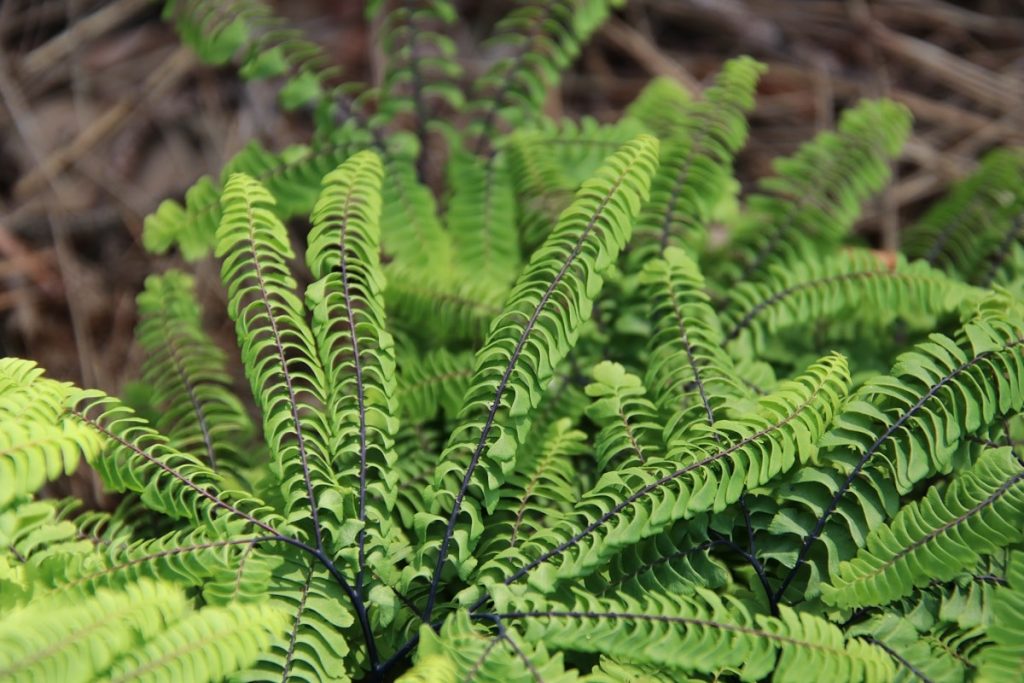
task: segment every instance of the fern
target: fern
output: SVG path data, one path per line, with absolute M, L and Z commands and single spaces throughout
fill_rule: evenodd
M 216 256 L 251 398 L 236 396 L 231 361 L 205 334 L 191 276 L 175 268 L 149 278 L 138 300 L 142 378 L 125 400 L 50 379 L 29 361 L 0 359 L 0 678 L 26 680 L 684 681 L 689 680 L 981 681 L 1019 678 L 1024 455 L 1024 306 L 1020 304 L 1019 150 L 994 151 L 965 183 L 907 233 L 907 258 L 847 244 L 861 204 L 880 189 L 910 125 L 905 109 L 886 100 L 861 103 L 760 181 L 760 194 L 742 197 L 732 171 L 763 65 L 733 59 L 699 99 L 664 79 L 647 87 L 619 122 L 550 120 L 541 113 L 546 93 L 615 3 L 599 0 L 522 1 L 497 23 L 493 45 L 502 55 L 462 92 L 462 70 L 447 32 L 459 19 L 451 3 L 438 0 L 381 1 L 369 7 L 386 50 L 383 93 L 346 83 L 322 50 L 254 0 L 176 0 L 166 10 L 185 41 L 210 63 L 236 62 L 245 77 L 276 79 L 284 104 L 312 114 L 315 132 L 309 143 L 273 153 L 253 142 L 213 178 L 199 179 L 181 203 L 165 202 L 145 224 L 144 244 L 192 260 Z M 119 501 L 105 512 L 52 496 L 84 460 Z M 709 229 L 718 222 L 728 235 L 723 248 L 709 246 Z

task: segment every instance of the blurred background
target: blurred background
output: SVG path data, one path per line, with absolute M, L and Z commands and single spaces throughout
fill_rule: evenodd
M 142 220 L 166 197 L 178 198 L 202 174 L 213 174 L 252 137 L 273 150 L 309 139 L 310 121 L 301 114 L 282 114 L 273 83 L 241 81 L 232 69 L 203 67 L 160 18 L 160 4 L 151 0 L 0 0 L 0 354 L 36 358 L 55 377 L 116 393 L 137 374 L 140 359 L 132 343 L 136 297 L 146 274 L 172 263 L 174 257 L 151 257 L 141 247 Z M 952 183 L 972 171 L 980 155 L 997 145 L 1024 144 L 1024 0 L 888 0 L 634 0 L 596 35 L 548 103 L 550 113 L 613 120 L 653 75 L 671 76 L 695 91 L 729 57 L 748 53 L 771 66 L 761 85 L 749 144 L 738 160 L 738 174 L 747 187 L 770 172 L 770 162 L 834 123 L 838 111 L 860 97 L 885 95 L 908 105 L 916 119 L 915 132 L 898 165 L 894 184 L 866 210 L 858 228 L 881 248 L 896 248 L 900 229 Z M 352 80 L 375 82 L 383 62 L 361 0 L 288 0 L 275 3 L 277 11 L 326 47 Z M 462 0 L 456 36 L 469 74 L 479 73 L 491 58 L 480 43 L 510 3 L 502 0 Z M 231 338 L 213 263 L 197 266 L 211 330 L 230 348 Z

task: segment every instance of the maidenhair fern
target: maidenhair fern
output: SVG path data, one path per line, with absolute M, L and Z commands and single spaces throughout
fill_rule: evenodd
M 127 401 L 49 379 L 28 360 L 0 359 L 0 678 L 5 680 L 672 681 L 1014 681 L 1024 666 L 1024 447 L 1024 334 L 1022 150 L 994 150 L 973 175 L 906 232 L 906 255 L 875 252 L 850 234 L 863 203 L 882 187 L 911 125 L 906 109 L 888 100 L 862 101 L 776 168 L 753 195 L 741 196 L 730 165 L 744 143 L 762 65 L 748 58 L 732 59 L 700 97 L 660 78 L 643 90 L 620 122 L 550 120 L 541 113 L 546 93 L 616 3 L 609 0 L 521 1 L 494 29 L 500 59 L 467 80 L 448 32 L 459 17 L 448 0 L 386 0 L 369 6 L 388 56 L 381 91 L 350 85 L 321 50 L 257 0 L 174 0 L 166 10 L 184 40 L 210 63 L 237 62 L 244 77 L 278 79 L 284 106 L 310 110 L 317 128 L 310 143 L 271 153 L 255 143 L 146 220 L 145 246 L 192 261 L 216 257 L 239 352 L 227 354 L 205 333 L 191 275 L 174 268 L 150 277 L 138 299 L 142 378 Z M 85 460 L 119 501 L 114 511 L 83 511 L 75 500 L 55 500 L 53 483 Z M 246 377 L 250 399 L 237 392 L 235 375 Z M 728 239 L 709 240 L 715 222 Z

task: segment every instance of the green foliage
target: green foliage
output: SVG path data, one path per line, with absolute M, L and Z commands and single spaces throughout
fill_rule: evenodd
M 5 680 L 662 681 L 986 681 L 1019 679 L 1024 601 L 1024 394 L 1020 150 L 1000 150 L 907 233 L 906 256 L 870 251 L 848 235 L 862 204 L 881 188 L 911 124 L 904 108 L 886 100 L 860 102 L 740 200 L 730 165 L 744 143 L 761 65 L 747 57 L 730 61 L 700 98 L 663 79 L 645 89 L 620 122 L 549 120 L 541 114 L 545 95 L 615 3 L 604 0 L 522 0 L 495 28 L 496 61 L 465 89 L 450 30 L 459 17 L 447 0 L 382 0 L 369 6 L 387 55 L 381 93 L 346 83 L 321 50 L 255 0 L 174 0 L 166 10 L 182 37 L 208 63 L 237 62 L 244 77 L 276 79 L 283 105 L 313 114 L 313 140 L 274 154 L 252 142 L 215 179 L 199 179 L 179 204 L 168 199 L 145 224 L 145 245 L 193 261 L 216 255 L 251 399 L 236 395 L 231 360 L 204 331 L 192 277 L 174 268 L 150 277 L 138 299 L 142 376 L 130 402 L 49 379 L 29 361 L 0 359 L 0 677 Z M 113 511 L 83 511 L 76 500 L 55 500 L 53 482 L 84 461 L 121 500 Z

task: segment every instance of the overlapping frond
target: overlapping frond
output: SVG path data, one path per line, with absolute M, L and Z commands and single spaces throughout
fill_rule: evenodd
M 1024 210 L 1024 149 L 1020 148 L 996 149 L 983 158 L 977 170 L 970 176 L 957 184 L 950 193 L 903 233 L 903 249 L 910 257 L 923 259 L 948 272 L 954 273 L 971 282 L 987 284 L 993 280 L 1020 235 L 1014 235 L 1015 221 Z
M 324 178 L 322 193 L 313 212 L 306 261 L 316 281 L 306 290 L 307 304 L 312 313 L 312 331 L 325 373 L 324 413 L 329 425 L 331 455 L 328 466 L 344 495 L 354 499 L 337 503 L 349 524 L 360 523 L 357 564 L 359 585 L 367 562 L 366 552 L 372 553 L 389 527 L 395 484 L 393 440 L 397 427 L 397 403 L 394 398 L 396 365 L 393 339 L 386 329 L 383 274 L 379 260 L 382 163 L 374 153 L 367 151 L 355 155 Z
M 469 529 L 459 531 L 456 567 L 472 568 L 469 554 L 482 530 L 479 524 L 480 506 L 488 504 L 515 463 L 515 452 L 528 434 L 530 417 L 556 367 L 574 344 L 602 283 L 600 273 L 613 262 L 631 232 L 632 222 L 647 194 L 656 163 L 657 141 L 642 135 L 607 160 L 598 173 L 581 188 L 573 205 L 564 212 L 557 226 L 519 277 L 477 358 L 477 365 L 459 422 L 445 449 L 437 476 L 437 493 L 429 521 L 444 533 L 427 531 L 421 551 L 438 558 L 434 578 L 439 580 L 458 521 L 468 516 Z
M 560 599 L 527 595 L 523 598 L 503 597 L 497 601 L 497 615 L 522 629 L 524 639 L 570 650 L 605 653 L 628 662 L 665 666 L 684 671 L 711 673 L 728 666 L 742 681 L 757 681 L 771 674 L 773 681 L 805 681 L 809 671 L 829 681 L 892 681 L 895 668 L 885 651 L 863 640 L 845 636 L 837 626 L 819 617 L 782 607 L 779 618 L 757 614 L 741 601 L 701 589 L 691 597 L 668 594 L 652 595 L 641 601 L 626 597 L 597 597 L 580 590 Z
M 1015 678 L 1024 668 L 1024 581 L 1024 559 L 1019 549 L 1011 556 L 1007 573 L 1007 586 L 999 588 L 994 603 L 992 624 L 988 632 L 994 642 L 994 646 L 984 651 L 979 657 L 979 680 L 994 683 Z
M 746 141 L 747 133 L 746 114 L 753 106 L 755 89 L 764 66 L 751 58 L 743 57 L 727 61 L 712 87 L 707 90 L 699 102 L 666 102 L 657 115 L 663 118 L 665 142 L 661 149 L 661 165 L 652 185 L 651 199 L 639 218 L 629 261 L 632 270 L 638 271 L 649 258 L 661 254 L 668 245 L 680 248 L 692 254 L 698 254 L 706 243 L 708 223 L 716 207 L 731 187 L 733 157 Z M 642 99 L 636 105 L 643 113 L 648 103 Z M 653 102 L 660 102 L 665 96 L 659 95 Z
M 139 344 L 147 354 L 142 370 L 142 378 L 152 392 L 154 411 L 160 416 L 155 426 L 168 438 L 168 445 L 204 460 L 215 470 L 222 467 L 235 472 L 249 464 L 243 451 L 252 438 L 253 427 L 244 407 L 233 391 L 224 352 L 212 342 L 202 329 L 199 304 L 195 297 L 192 277 L 180 271 L 174 270 L 147 278 L 144 291 L 137 297 L 140 320 L 136 333 Z
M 1013 457 L 1009 448 L 987 451 L 972 467 L 960 472 L 946 490 L 930 489 L 925 497 L 902 508 L 890 524 L 874 530 L 857 556 L 841 565 L 829 584 L 822 586 L 823 599 L 828 603 L 844 607 L 887 604 L 934 580 L 949 580 L 979 562 L 981 556 L 1024 540 L 1024 466 Z
M 624 118 L 635 120 L 652 134 L 661 139 L 669 138 L 677 131 L 681 120 L 680 113 L 692 100 L 691 94 L 675 79 L 665 76 L 657 76 L 647 83 L 625 110 Z
M 889 178 L 891 161 L 899 152 L 910 131 L 911 117 L 906 107 L 888 100 L 866 100 L 842 113 L 836 132 L 823 132 L 801 147 L 794 155 L 774 161 L 775 175 L 761 182 L 762 193 L 747 198 L 747 216 L 741 221 L 730 250 L 737 258 L 722 266 L 722 275 L 732 282 L 759 276 L 768 265 L 799 255 L 801 247 L 811 241 L 819 252 L 843 242 L 859 213 L 862 203 L 881 188 Z
M 491 579 L 511 584 L 524 577 L 541 590 L 550 590 L 556 581 L 589 575 L 622 549 L 665 530 L 679 519 L 692 518 L 709 511 L 720 511 L 738 500 L 744 490 L 760 487 L 798 463 L 810 462 L 817 452 L 816 444 L 844 400 L 849 386 L 849 372 L 842 356 L 825 357 L 799 378 L 781 384 L 776 392 L 761 399 L 753 413 L 718 423 L 719 442 L 680 448 L 655 464 L 607 473 L 581 498 L 569 520 L 522 547 L 519 567 L 513 560 L 490 574 Z
M 403 349 L 398 356 L 399 371 L 398 392 L 397 398 L 402 416 L 414 425 L 431 420 L 441 411 L 447 419 L 455 419 L 474 371 L 474 358 L 471 352 L 454 352 L 441 347 L 426 352 L 419 357 L 413 349 Z
M 762 279 L 740 283 L 729 291 L 729 303 L 721 313 L 727 341 L 737 340 L 757 350 L 763 349 L 767 339 L 789 328 L 807 328 L 823 322 L 863 318 L 863 324 L 884 325 L 898 319 L 912 321 L 930 318 L 957 310 L 964 300 L 981 293 L 919 261 L 908 263 L 900 257 L 888 263 L 870 250 L 846 249 L 829 256 L 801 258 L 782 262 L 766 269 Z
M 651 459 L 664 456 L 666 449 L 661 437 L 660 421 L 654 406 L 646 396 L 646 390 L 640 377 L 627 373 L 622 365 L 606 361 L 599 364 L 592 371 L 594 381 L 586 386 L 585 392 L 594 400 L 585 412 L 600 429 L 594 440 L 594 450 L 599 472 L 642 465 Z
M 317 352 L 318 344 L 305 318 L 303 306 L 295 292 L 296 284 L 286 261 L 294 256 L 284 226 L 271 210 L 274 199 L 259 183 L 242 173 L 231 177 L 222 197 L 223 214 L 218 232 L 217 255 L 223 259 L 221 275 L 228 293 L 228 312 L 235 324 L 243 365 L 262 415 L 264 436 L 271 451 L 274 471 L 282 491 L 285 518 L 291 523 L 302 522 L 319 549 L 325 528 L 334 543 L 345 543 L 356 531 L 342 529 L 347 522 L 351 528 L 351 515 L 340 509 L 318 505 L 319 497 L 337 494 L 340 486 L 335 477 L 327 415 L 319 409 L 326 404 L 327 377 Z

